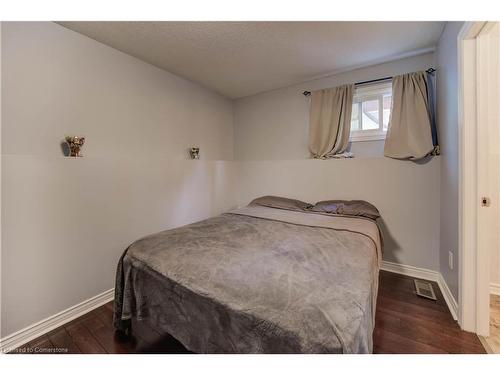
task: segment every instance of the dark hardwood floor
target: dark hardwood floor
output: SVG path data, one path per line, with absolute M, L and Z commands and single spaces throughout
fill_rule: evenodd
M 438 300 L 432 301 L 416 296 L 412 278 L 381 271 L 374 337 L 374 353 L 486 353 L 476 334 L 463 332 L 452 318 L 437 284 L 433 283 Z M 133 338 L 129 340 L 122 340 L 114 334 L 112 323 L 112 314 L 113 304 L 111 302 L 17 349 L 16 353 L 189 353 L 181 344 L 169 335 L 163 335 L 137 321 L 133 322 Z

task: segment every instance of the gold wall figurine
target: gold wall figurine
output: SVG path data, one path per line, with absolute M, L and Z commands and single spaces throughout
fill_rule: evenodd
M 199 159 L 199 151 L 200 151 L 199 147 L 191 147 L 190 149 L 190 153 L 191 159 Z
M 85 137 L 71 136 L 66 136 L 65 139 L 69 147 L 70 152 L 69 156 L 72 157 L 82 157 L 83 155 L 79 153 L 81 149 L 84 144 L 85 140 Z

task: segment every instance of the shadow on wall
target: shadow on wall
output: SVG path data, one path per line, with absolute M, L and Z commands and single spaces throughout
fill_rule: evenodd
M 70 149 L 68 144 L 64 139 L 60 144 L 61 150 L 64 156 L 66 156 L 66 157 L 70 155 Z
M 382 245 L 384 256 L 382 258 L 389 259 L 393 262 L 399 262 L 398 254 L 401 250 L 401 248 L 392 235 L 382 217 L 377 220 L 381 233 L 383 245 Z
M 432 158 L 436 156 L 437 155 L 427 155 L 427 156 L 421 159 L 417 160 L 412 160 L 415 164 L 422 165 L 424 165 L 428 163 L 432 160 Z

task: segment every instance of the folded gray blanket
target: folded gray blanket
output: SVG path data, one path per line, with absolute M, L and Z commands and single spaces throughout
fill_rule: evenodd
M 247 207 L 196 223 L 148 236 L 135 242 L 125 251 L 118 264 L 115 293 L 115 328 L 122 329 L 129 327 L 131 317 L 144 320 L 157 329 L 172 335 L 191 351 L 201 353 L 371 353 L 381 247 L 379 232 L 375 222 L 362 218 L 336 217 L 262 207 Z

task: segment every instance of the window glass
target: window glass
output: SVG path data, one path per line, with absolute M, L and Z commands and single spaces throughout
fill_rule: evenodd
M 390 117 L 392 101 L 392 95 L 384 95 L 383 100 L 383 130 L 387 132 Z
M 379 100 L 371 100 L 367 101 L 362 101 L 362 130 L 371 130 L 379 128 Z
M 355 131 L 360 130 L 359 111 L 359 103 L 354 103 L 352 107 L 351 124 L 351 131 Z
M 389 125 L 392 102 L 392 86 L 391 82 L 384 82 L 375 84 L 356 87 L 355 93 L 353 101 L 351 120 L 351 132 L 350 137 L 351 141 L 376 140 L 384 139 Z

